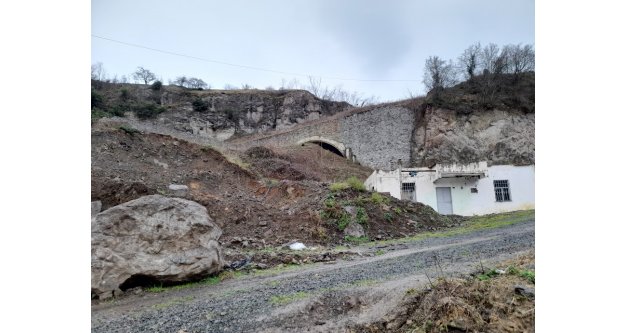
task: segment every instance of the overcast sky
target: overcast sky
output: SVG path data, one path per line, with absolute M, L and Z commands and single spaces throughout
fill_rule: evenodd
M 534 44 L 534 0 L 441 0 L 437 1 L 399 0 L 317 0 L 313 1 L 277 0 L 253 1 L 232 0 L 226 1 L 92 0 L 92 34 L 114 40 L 208 60 L 271 70 L 279 73 L 249 69 L 168 54 L 92 37 L 91 63 L 101 62 L 108 75 L 129 76 L 139 65 L 152 70 L 166 83 L 181 75 L 201 78 L 214 88 L 222 88 L 226 84 L 238 86 L 245 83 L 258 88 L 279 87 L 283 79 L 287 81 L 294 79 L 306 84 L 309 75 L 321 77 L 323 85 L 336 86 L 368 96 L 375 95 L 381 101 L 408 98 L 409 92 L 423 94 L 425 90 L 422 81 L 424 62 L 428 56 L 437 55 L 445 59 L 456 59 L 466 47 L 475 42 L 505 44 Z M 409 81 L 364 81 L 360 80 L 413 80 Z

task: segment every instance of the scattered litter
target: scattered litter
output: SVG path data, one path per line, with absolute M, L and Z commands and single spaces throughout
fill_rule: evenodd
M 303 243 L 299 242 L 297 242 L 292 244 L 288 247 L 292 250 L 302 250 L 306 248 L 306 247 Z
M 236 270 L 239 270 L 243 268 L 249 264 L 251 260 L 249 259 L 251 258 L 247 258 L 242 260 L 232 262 L 229 266 L 229 268 Z

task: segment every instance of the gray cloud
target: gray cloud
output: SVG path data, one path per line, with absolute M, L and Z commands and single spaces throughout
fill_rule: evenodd
M 318 9 L 320 20 L 320 26 L 338 41 L 355 59 L 359 59 L 364 70 L 374 75 L 380 75 L 386 73 L 399 63 L 408 54 L 412 47 L 410 25 L 405 14 L 409 7 L 405 1 L 399 1 L 348 0 L 342 1 L 322 2 Z

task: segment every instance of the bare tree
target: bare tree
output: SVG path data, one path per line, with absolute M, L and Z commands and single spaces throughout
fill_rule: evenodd
M 508 46 L 504 46 L 499 54 L 496 58 L 494 64 L 493 71 L 491 71 L 495 74 L 500 75 L 498 74 L 508 73 L 510 67 L 509 64 L 510 47 Z
M 104 81 L 106 77 L 106 71 L 104 70 L 102 62 L 98 62 L 96 63 L 91 65 L 91 79 L 94 80 L 100 81 Z
M 439 91 L 456 83 L 456 73 L 454 69 L 453 62 L 450 60 L 446 62 L 437 56 L 432 56 L 426 59 L 423 82 L 428 89 L 429 90 Z
M 236 90 L 237 88 L 237 87 L 228 83 L 224 85 L 224 90 Z
M 241 85 L 241 89 L 245 90 L 249 90 L 254 88 L 250 85 L 246 83 L 245 83 Z
M 189 78 L 187 84 L 188 88 L 195 89 L 203 89 L 207 87 L 207 85 L 202 79 L 191 77 L 193 78 Z
M 177 77 L 174 81 L 170 82 L 181 87 L 186 87 L 187 83 L 189 80 L 185 75 Z
M 496 63 L 499 53 L 499 48 L 495 43 L 490 43 L 483 48 L 480 53 L 480 61 L 482 68 L 490 73 L 495 72 Z
M 517 76 L 520 73 L 530 71 L 534 69 L 535 59 L 535 53 L 533 47 L 530 45 L 521 46 L 521 44 L 516 45 L 511 45 L 507 46 L 508 51 L 509 67 L 510 65 L 509 71 Z
M 459 66 L 461 66 L 462 72 L 466 79 L 470 79 L 474 77 L 477 72 L 478 74 L 479 59 L 481 50 L 481 46 L 479 42 L 468 47 L 459 58 L 458 61 Z
M 309 85 L 306 89 L 316 96 L 319 97 L 322 89 L 321 84 L 321 78 L 316 78 L 312 76 L 308 76 Z
M 142 67 L 138 67 L 137 69 L 132 75 L 136 82 L 137 81 L 143 81 L 146 85 L 150 83 L 151 82 L 156 80 L 156 75 L 152 72 L 149 70 Z

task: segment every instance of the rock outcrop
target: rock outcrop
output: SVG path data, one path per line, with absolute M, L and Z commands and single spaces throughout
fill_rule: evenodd
M 533 113 L 510 110 L 505 111 L 497 110 L 480 111 L 466 114 L 444 109 L 432 109 L 426 111 L 413 134 L 412 159 L 414 165 L 427 166 L 439 163 L 467 163 L 481 161 L 487 161 L 491 164 L 498 165 L 508 164 L 519 165 L 527 165 L 534 164 L 535 136 L 535 118 Z
M 209 216 L 205 207 L 195 202 L 178 198 L 171 198 L 158 195 L 149 195 L 115 206 L 96 215 L 91 222 L 91 259 L 92 297 L 96 296 L 101 299 L 110 297 L 124 289 L 148 283 L 170 283 L 194 280 L 219 272 L 223 266 L 222 254 L 218 240 L 222 232 Z
M 261 90 L 257 89 L 235 90 L 198 90 L 186 89 L 171 85 L 162 87 L 158 92 L 145 85 L 119 85 L 100 83 L 96 92 L 104 97 L 103 108 L 111 108 L 116 105 L 122 105 L 127 111 L 123 120 L 139 130 L 178 136 L 182 134 L 191 135 L 208 140 L 223 141 L 234 136 L 289 128 L 297 124 L 335 114 L 352 107 L 347 103 L 322 100 L 306 90 Z M 134 107 L 155 102 L 166 110 L 153 119 L 138 119 L 132 116 Z M 120 96 L 123 88 L 127 99 L 133 102 L 124 101 Z

